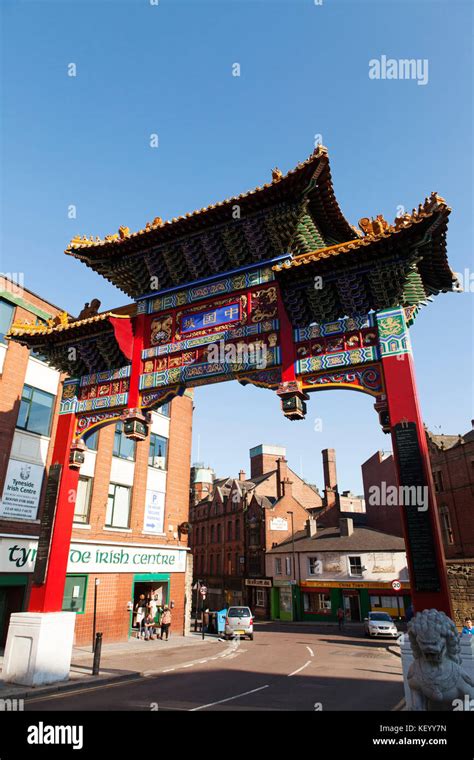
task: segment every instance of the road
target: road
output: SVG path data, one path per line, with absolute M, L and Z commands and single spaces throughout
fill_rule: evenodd
M 143 677 L 125 683 L 100 686 L 69 693 L 26 700 L 25 709 L 38 711 L 167 710 L 204 711 L 267 710 L 335 710 L 350 711 L 393 710 L 400 703 L 403 693 L 400 658 L 388 651 L 397 649 L 391 642 L 365 639 L 361 631 L 339 633 L 336 629 L 294 624 L 269 623 L 257 625 L 253 642 L 247 640 L 194 646 L 151 654 Z

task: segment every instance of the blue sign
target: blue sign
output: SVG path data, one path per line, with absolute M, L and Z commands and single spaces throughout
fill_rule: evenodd
M 191 313 L 183 315 L 181 322 L 181 333 L 187 333 L 239 321 L 241 314 L 240 304 L 237 302 L 210 310 L 197 313 Z

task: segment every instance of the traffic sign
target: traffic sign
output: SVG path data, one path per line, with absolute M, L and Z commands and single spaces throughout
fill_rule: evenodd
M 393 580 L 391 586 L 392 584 L 392 588 L 396 591 L 399 591 L 401 588 L 401 582 L 398 580 Z

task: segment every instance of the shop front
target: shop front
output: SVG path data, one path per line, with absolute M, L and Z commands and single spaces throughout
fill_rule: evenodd
M 124 641 L 136 631 L 136 605 L 142 594 L 147 599 L 157 599 L 159 604 L 168 604 L 172 610 L 172 630 L 182 634 L 184 630 L 184 616 L 185 612 L 187 548 L 106 542 L 98 543 L 84 540 L 71 542 L 63 602 L 63 610 L 76 612 L 75 643 L 81 645 L 92 641 L 94 629 L 103 633 L 104 641 Z M 0 600 L 0 633 L 7 630 L 10 613 L 23 610 L 28 585 L 35 565 L 37 540 L 10 536 L 0 539 Z
M 362 622 L 367 615 L 369 611 L 385 611 L 395 619 L 405 619 L 406 610 L 410 603 L 410 583 L 401 581 L 396 591 L 391 582 L 368 582 L 306 581 L 301 584 L 300 589 L 301 602 L 299 606 L 301 613 L 300 619 L 310 621 L 329 622 L 337 622 L 337 609 L 342 608 L 345 614 L 345 620 L 349 622 Z
M 246 602 L 257 619 L 269 619 L 271 612 L 271 601 L 272 579 L 245 579 L 246 593 Z
M 271 619 L 290 621 L 297 619 L 297 589 L 295 581 L 277 580 L 273 580 L 274 586 L 270 589 L 271 595 Z

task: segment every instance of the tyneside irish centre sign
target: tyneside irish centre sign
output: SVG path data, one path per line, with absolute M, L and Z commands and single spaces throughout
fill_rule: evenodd
M 143 546 L 73 542 L 70 547 L 67 573 L 109 573 L 113 572 L 134 573 L 169 573 L 186 572 L 186 550 L 177 548 L 165 548 L 153 546 Z M 27 573 L 33 572 L 36 559 L 38 542 L 34 539 L 21 539 L 14 537 L 0 539 L 0 572 L 12 573 L 16 572 Z

